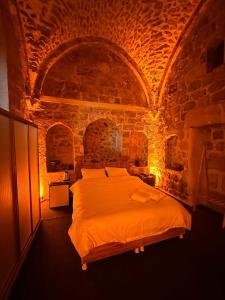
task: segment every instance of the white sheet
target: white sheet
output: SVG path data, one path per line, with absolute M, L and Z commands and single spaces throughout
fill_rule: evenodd
M 163 193 L 159 201 L 148 201 L 144 203 L 132 200 L 131 195 L 136 191 L 140 189 L 153 188 L 148 186 L 140 179 L 134 176 L 123 176 L 121 177 L 101 178 L 80 180 L 73 185 L 72 190 L 74 194 L 73 213 L 73 221 L 69 229 L 69 235 L 77 251 L 81 257 L 87 256 L 91 249 L 112 242 L 116 242 L 125 243 L 134 240 L 154 235 L 160 234 L 171 228 L 182 227 L 191 230 L 191 217 L 187 210 L 177 201 Z

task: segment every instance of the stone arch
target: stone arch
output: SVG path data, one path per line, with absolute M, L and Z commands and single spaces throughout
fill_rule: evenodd
M 84 136 L 83 140 L 84 152 L 84 157 L 85 161 L 89 161 L 92 163 L 105 161 L 108 162 L 119 159 L 121 155 L 121 134 L 119 129 L 114 122 L 108 119 L 101 118 L 94 121 L 87 126 Z
M 132 131 L 134 132 L 131 132 L 129 140 L 129 159 L 134 165 L 142 167 L 148 165 L 148 139 L 146 135 L 142 132 Z
M 46 162 L 47 172 L 56 172 L 68 170 L 74 170 L 74 149 L 73 134 L 70 128 L 61 123 L 56 123 L 48 128 L 46 135 Z
M 185 27 L 182 33 L 176 43 L 171 54 L 169 59 L 167 63 L 162 77 L 160 83 L 159 87 L 159 91 L 158 108 L 162 104 L 163 98 L 165 91 L 166 85 L 172 70 L 173 65 L 176 61 L 183 48 L 183 46 L 185 43 L 185 41 L 192 32 L 193 28 L 194 28 L 201 17 L 206 10 L 208 5 L 211 0 L 200 0 L 199 4 L 196 7 Z
M 110 51 L 120 58 L 127 66 L 132 72 L 137 79 L 141 86 L 144 92 L 148 106 L 150 106 L 152 102 L 151 101 L 151 97 L 150 88 L 147 81 L 145 77 L 138 66 L 128 54 L 120 47 L 114 43 L 103 38 L 86 37 L 88 38 L 77 38 L 61 45 L 52 52 L 42 63 L 39 68 L 38 73 L 34 85 L 32 96 L 34 98 L 40 98 L 44 81 L 48 72 L 53 65 L 61 58 L 69 52 L 82 46 L 95 45 L 100 46 Z

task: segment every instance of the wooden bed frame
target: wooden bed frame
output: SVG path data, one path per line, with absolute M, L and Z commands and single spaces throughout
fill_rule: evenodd
M 136 251 L 135 252 L 135 253 L 144 252 L 144 246 L 145 246 L 159 242 L 168 239 L 176 237 L 178 237 L 182 239 L 185 232 L 185 229 L 181 227 L 177 228 L 172 228 L 168 230 L 164 233 L 158 235 L 152 236 L 137 240 L 122 244 L 123 243 L 112 243 L 106 244 L 102 246 L 97 247 L 91 250 L 89 254 L 81 259 L 82 266 L 82 270 L 87 270 L 87 263 L 93 262 L 98 260 L 118 254 L 132 250 Z

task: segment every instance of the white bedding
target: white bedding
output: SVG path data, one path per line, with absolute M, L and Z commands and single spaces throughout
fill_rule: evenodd
M 107 243 L 116 242 L 124 243 L 146 237 L 163 233 L 171 228 L 179 227 L 183 227 L 189 230 L 191 229 L 191 216 L 185 208 L 177 201 L 161 192 L 158 201 L 151 200 L 144 202 L 136 201 L 132 199 L 132 195 L 138 190 L 148 188 L 154 191 L 152 187 L 147 186 L 142 180 L 134 176 L 115 177 L 86 179 L 78 180 L 71 189 L 74 193 L 73 212 L 73 220 L 68 232 L 72 242 L 81 257 L 87 256 L 92 248 L 103 245 Z

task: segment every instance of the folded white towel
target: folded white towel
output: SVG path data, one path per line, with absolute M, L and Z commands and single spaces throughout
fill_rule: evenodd
M 131 195 L 131 199 L 137 201 L 144 203 L 148 202 L 148 201 L 152 200 L 157 202 L 158 201 L 162 198 L 163 194 L 159 191 L 155 189 L 138 189 Z
M 133 193 L 132 192 L 131 199 L 133 200 L 144 203 L 148 202 L 150 199 L 150 198 L 149 194 L 144 191 L 138 190 L 136 191 Z

